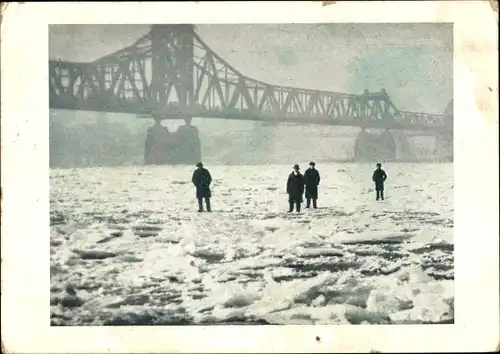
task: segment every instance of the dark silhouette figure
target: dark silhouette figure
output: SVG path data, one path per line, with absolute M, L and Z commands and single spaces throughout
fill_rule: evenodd
M 211 207 L 210 200 L 211 196 L 210 185 L 212 181 L 211 175 L 207 169 L 202 166 L 204 165 L 200 162 L 195 166 L 199 167 L 193 172 L 192 182 L 196 187 L 196 195 L 198 202 L 199 207 L 198 212 L 203 212 L 203 199 L 205 200 L 207 211 L 211 213 Z
M 305 189 L 306 201 L 306 208 L 310 208 L 310 203 L 312 198 L 313 204 L 313 208 L 315 209 L 317 208 L 318 190 L 318 186 L 320 182 L 320 176 L 319 172 L 315 168 L 315 163 L 310 161 L 310 168 L 307 169 L 304 174 Z
M 287 183 L 287 192 L 289 196 L 289 212 L 293 212 L 294 203 L 296 206 L 296 211 L 300 213 L 301 207 L 301 203 L 303 202 L 304 186 L 304 177 L 299 171 L 300 169 L 298 165 L 296 164 L 293 169 L 293 172 L 289 175 Z
M 376 194 L 376 200 L 380 199 L 384 200 L 384 183 L 387 178 L 385 171 L 381 169 L 381 164 L 377 162 L 377 167 L 373 174 L 372 179 L 375 184 Z

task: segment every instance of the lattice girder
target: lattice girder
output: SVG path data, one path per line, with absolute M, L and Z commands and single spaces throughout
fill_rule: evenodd
M 365 92 L 358 95 L 274 85 L 247 77 L 232 66 L 210 49 L 189 25 L 159 25 L 129 47 L 89 63 L 79 63 L 60 61 L 49 61 L 50 108 L 122 112 L 164 118 L 203 117 L 212 118 L 241 119 L 355 126 L 416 130 L 449 130 L 442 115 L 400 111 L 393 104 L 385 91 L 374 93 Z

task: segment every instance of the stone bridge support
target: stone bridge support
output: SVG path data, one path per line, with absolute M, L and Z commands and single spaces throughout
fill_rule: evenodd
M 372 162 L 385 161 L 392 161 L 396 160 L 396 142 L 392 133 L 388 130 L 385 131 L 380 135 L 369 133 L 363 128 L 358 134 L 355 141 L 355 148 L 354 155 L 356 161 L 367 161 Z
M 191 125 L 192 118 L 185 118 L 185 125 L 180 126 L 176 132 L 169 132 L 168 128 L 161 125 L 161 119 L 155 119 L 155 125 L 149 128 L 145 140 L 144 164 L 149 165 L 159 165 L 163 164 L 178 165 L 194 165 L 201 160 L 201 142 L 198 130 L 195 126 Z
M 454 154 L 453 147 L 453 136 L 454 104 L 452 99 L 448 104 L 446 108 L 444 113 L 445 119 L 445 125 L 448 129 L 448 131 L 442 132 L 436 135 L 435 150 L 435 154 L 440 160 L 445 161 L 452 162 Z
M 169 151 L 172 143 L 171 135 L 167 127 L 163 126 L 161 123 L 161 119 L 156 118 L 154 126 L 149 127 L 147 132 L 145 144 L 144 159 L 144 164 L 164 164 L 168 162 Z
M 398 159 L 413 161 L 417 159 L 415 154 L 412 150 L 410 144 L 409 139 L 402 130 L 398 132 L 393 132 L 396 142 L 396 155 Z
M 442 161 L 446 161 L 450 162 L 453 161 L 453 136 L 452 132 L 444 132 L 436 135 L 435 146 L 435 154 L 438 159 Z
M 175 147 L 172 152 L 171 164 L 195 165 L 197 163 L 202 161 L 201 146 L 201 142 L 198 129 L 194 126 L 191 123 L 192 118 L 185 118 L 185 125 L 180 126 L 175 133 Z

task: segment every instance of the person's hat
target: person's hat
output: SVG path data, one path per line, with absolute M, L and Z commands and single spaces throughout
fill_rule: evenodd
M 295 164 L 293 168 L 295 170 L 299 170 L 300 168 L 298 164 Z
M 381 163 L 377 163 L 376 166 L 379 166 L 377 167 L 381 166 Z
M 200 162 L 196 164 L 196 167 L 203 167 L 203 166 L 202 162 Z
M 308 164 L 311 166 L 315 166 L 315 162 L 312 162 L 312 161 Z

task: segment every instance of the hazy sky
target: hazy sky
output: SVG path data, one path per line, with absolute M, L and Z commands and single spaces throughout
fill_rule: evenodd
M 453 43 L 452 26 L 448 24 L 423 24 L 294 24 L 268 25 L 255 24 L 233 25 L 196 25 L 196 31 L 211 48 L 232 65 L 247 76 L 274 84 L 353 93 L 362 93 L 364 89 L 375 91 L 385 88 L 399 109 L 442 114 L 452 95 L 452 63 Z M 52 25 L 49 30 L 49 54 L 51 58 L 60 57 L 64 60 L 79 61 L 94 60 L 129 45 L 150 29 L 148 25 Z

